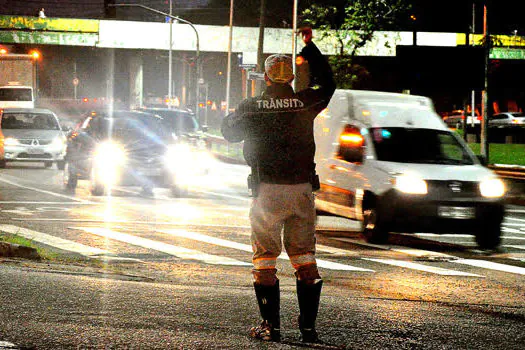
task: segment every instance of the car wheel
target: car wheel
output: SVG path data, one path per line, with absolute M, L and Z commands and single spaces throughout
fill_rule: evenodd
M 1 159 L 0 162 L 0 168 L 4 168 L 6 167 L 6 163 L 5 159 Z
M 105 188 L 104 184 L 100 183 L 98 179 L 96 174 L 97 172 L 95 167 L 93 167 L 91 172 L 90 181 L 90 191 L 93 196 L 101 196 L 105 193 Z
M 51 161 L 45 161 L 44 164 L 45 168 L 50 168 L 53 164 L 53 162 Z
M 388 239 L 388 231 L 384 228 L 384 224 L 381 221 L 376 208 L 372 207 L 364 210 L 363 215 L 364 219 L 363 224 L 363 234 L 367 242 L 371 243 L 380 244 L 386 243 Z
M 78 176 L 74 167 L 74 166 L 68 162 L 64 164 L 63 171 L 63 180 L 64 186 L 66 190 L 75 190 L 77 186 L 78 182 Z
M 65 166 L 65 163 L 67 162 L 63 161 L 57 161 L 57 168 L 60 170 L 64 170 Z
M 185 186 L 173 185 L 170 188 L 171 193 L 172 197 L 179 198 L 184 196 L 187 195 L 188 191 L 188 190 Z
M 489 224 L 485 223 L 484 225 L 480 225 L 475 235 L 476 242 L 481 249 L 494 249 L 498 247 L 501 242 L 501 228 L 500 224 Z

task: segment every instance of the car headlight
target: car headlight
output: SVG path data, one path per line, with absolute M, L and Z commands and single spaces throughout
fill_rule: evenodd
M 409 194 L 428 194 L 428 189 L 426 181 L 414 175 L 405 174 L 394 177 L 394 186 L 398 191 Z
M 168 146 L 167 150 L 165 160 L 167 164 L 170 168 L 178 165 L 189 166 L 189 163 L 193 161 L 192 153 L 193 153 L 191 148 L 188 144 L 184 143 L 179 143 Z
M 14 146 L 19 144 L 19 143 L 18 139 L 11 137 L 7 137 L 4 141 L 4 145 L 7 146 Z
M 505 193 L 505 186 L 502 180 L 497 178 L 491 178 L 480 182 L 479 186 L 481 195 L 488 198 L 495 198 L 502 197 Z
M 57 148 L 62 147 L 64 147 L 66 143 L 66 139 L 63 137 L 56 137 L 52 142 L 51 144 L 52 146 Z
M 112 142 L 106 142 L 99 144 L 95 150 L 94 157 L 94 161 L 101 167 L 113 167 L 124 164 L 126 160 L 126 153 L 122 146 L 116 143 Z

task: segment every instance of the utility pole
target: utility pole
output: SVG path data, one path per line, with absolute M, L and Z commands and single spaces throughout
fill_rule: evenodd
M 261 0 L 260 7 L 259 33 L 258 47 L 257 56 L 257 66 L 256 71 L 261 73 L 264 72 L 264 37 L 265 27 L 266 5 L 266 0 Z M 256 95 L 260 95 L 263 88 L 262 83 L 256 80 Z
M 230 0 L 230 8 L 229 29 L 228 52 L 227 71 L 227 75 L 226 98 L 226 108 L 225 115 L 229 114 L 230 93 L 231 77 L 231 64 L 232 44 L 233 20 L 234 0 Z
M 485 0 L 484 9 L 484 33 L 485 55 L 485 65 L 484 88 L 482 98 L 483 110 L 481 124 L 481 148 L 481 155 L 484 156 L 487 162 L 489 161 L 489 154 L 488 131 L 488 74 L 490 59 L 490 53 L 491 43 L 488 24 L 488 8 L 489 0 Z

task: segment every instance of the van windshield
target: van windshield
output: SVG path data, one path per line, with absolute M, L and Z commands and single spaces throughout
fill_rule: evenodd
M 394 162 L 411 163 L 434 164 L 469 165 L 475 164 L 473 157 L 467 151 L 452 132 L 442 130 L 424 129 L 412 129 L 391 127 L 393 128 L 371 128 L 370 131 L 378 160 Z
M 32 92 L 30 88 L 0 88 L 0 101 L 32 101 Z

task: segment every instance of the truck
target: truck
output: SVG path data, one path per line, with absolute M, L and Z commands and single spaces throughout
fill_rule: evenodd
M 37 61 L 38 57 L 32 54 L 0 54 L 0 108 L 16 107 L 21 108 L 34 108 L 35 104 L 35 96 L 37 89 Z

